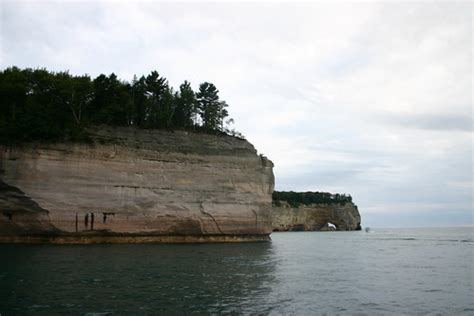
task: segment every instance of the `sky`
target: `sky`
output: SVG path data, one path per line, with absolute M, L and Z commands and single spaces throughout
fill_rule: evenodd
M 317 2 L 224 2 L 20 1 L 0 0 L 0 69 L 12 66 L 38 68 L 95 76 L 114 73 L 126 81 L 156 69 L 176 89 L 185 80 L 190 81 L 195 91 L 204 80 L 214 83 L 229 106 L 230 116 L 235 119 L 235 127 L 262 153 L 274 161 L 277 190 L 340 192 L 351 194 L 361 213 L 363 227 L 473 226 L 473 85 L 473 5 L 469 2 Z

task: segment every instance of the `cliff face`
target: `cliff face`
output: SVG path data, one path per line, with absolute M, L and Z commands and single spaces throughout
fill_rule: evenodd
M 28 241 L 54 239 L 60 242 L 107 242 L 117 240 L 122 242 L 153 241 L 231 241 L 266 239 L 271 231 L 271 195 L 274 185 L 272 162 L 257 154 L 253 146 L 247 141 L 227 136 L 218 136 L 181 132 L 171 132 L 147 130 L 101 128 L 95 130 L 92 144 L 70 144 L 28 145 L 12 148 L 0 146 L 0 234 L 4 240 L 22 241 L 19 236 L 28 236 Z
M 333 230 L 329 224 L 333 224 L 336 230 L 360 230 L 361 217 L 356 206 L 352 203 L 319 204 L 301 205 L 298 207 L 292 207 L 285 202 L 281 202 L 279 207 L 274 206 L 272 214 L 274 231 L 316 231 Z

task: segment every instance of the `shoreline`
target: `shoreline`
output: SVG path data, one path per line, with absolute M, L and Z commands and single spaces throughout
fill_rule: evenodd
M 169 243 L 174 244 L 183 243 L 235 243 L 258 242 L 264 242 L 271 241 L 270 234 L 266 235 L 181 235 L 130 235 L 126 236 L 122 235 L 26 235 L 0 236 L 0 244 L 135 244 L 158 243 Z

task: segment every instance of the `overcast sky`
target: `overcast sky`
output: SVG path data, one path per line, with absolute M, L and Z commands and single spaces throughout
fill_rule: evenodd
M 472 94 L 473 7 L 471 3 L 436 2 L 412 3 L 299 3 L 167 3 L 145 2 L 137 3 L 86 1 L 69 2 L 33 1 L 1 1 L 0 67 L 44 67 L 55 71 L 68 70 L 73 74 L 115 73 L 124 81 L 157 69 L 176 89 L 183 80 L 189 80 L 196 90 L 200 82 L 209 81 L 218 86 L 221 98 L 227 101 L 237 130 L 275 163 L 276 190 L 345 192 L 352 195 L 362 215 L 363 225 L 376 227 L 473 225 L 472 149 L 473 145 Z

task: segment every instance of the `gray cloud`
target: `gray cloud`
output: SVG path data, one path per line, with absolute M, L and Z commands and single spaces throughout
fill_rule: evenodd
M 434 114 L 426 113 L 424 114 L 415 114 L 407 115 L 395 114 L 388 116 L 387 114 L 382 120 L 390 124 L 422 129 L 444 131 L 456 131 L 473 132 L 473 127 L 472 114 L 467 113 L 464 115 L 445 113 L 447 114 Z

